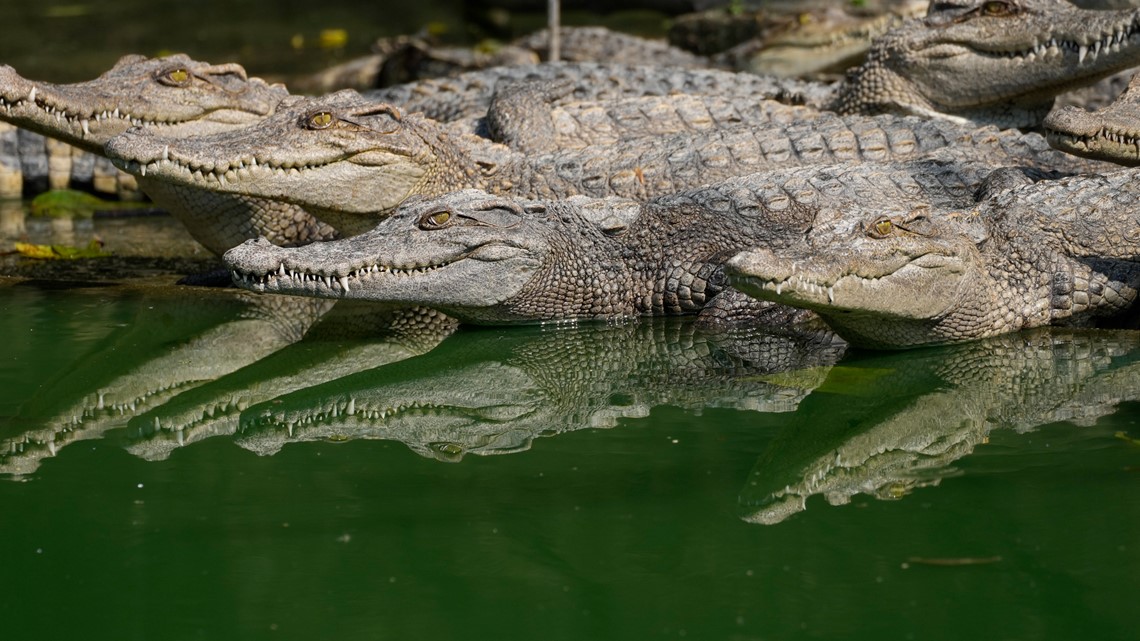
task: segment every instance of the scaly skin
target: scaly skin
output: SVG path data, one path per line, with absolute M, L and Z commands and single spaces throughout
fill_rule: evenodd
M 783 77 L 815 77 L 838 74 L 863 61 L 874 39 L 901 25 L 905 19 L 926 14 L 929 3 L 925 0 L 903 0 L 878 12 L 861 11 L 855 4 L 822 7 L 799 14 L 782 29 L 776 30 L 762 38 L 755 38 L 737 45 L 713 58 L 713 62 L 719 66 L 760 74 L 770 74 Z
M 818 312 L 842 337 L 858 345 L 877 348 L 899 348 L 972 340 L 1044 325 L 1090 326 L 1105 318 L 1124 316 L 1136 300 L 1140 279 L 1140 220 L 1135 212 L 1140 189 L 1134 174 L 1124 170 L 1105 175 L 1080 176 L 1003 190 L 982 200 L 972 211 L 917 207 L 900 215 L 862 209 L 825 212 L 815 218 L 809 234 L 790 246 L 753 248 L 726 262 L 732 285 L 761 299 L 804 307 Z
M 850 73 L 829 106 L 841 113 L 872 113 L 891 112 L 966 119 L 1009 127 L 1037 126 L 1059 93 L 1093 82 L 1140 63 L 1140 10 L 1094 11 L 1079 9 L 1062 0 L 947 0 L 933 4 L 925 19 L 910 22 L 874 42 L 865 64 Z
M 1054 111 L 1046 119 L 1044 124 L 1047 140 L 1053 147 L 1069 153 L 1128 166 L 1140 166 L 1140 75 L 1133 77 L 1126 90 L 1116 101 L 1104 108 L 1092 113 L 1073 107 L 1068 107 Z
M 252 124 L 273 113 L 288 94 L 284 87 L 248 77 L 238 65 L 210 65 L 177 55 L 154 59 L 127 55 L 103 76 L 87 82 L 59 85 L 25 80 L 9 67 L 0 67 L 0 119 L 103 156 L 105 145 L 112 137 L 138 125 L 179 138 L 226 131 Z M 160 206 L 182 221 L 196 240 L 218 255 L 248 238 L 264 236 L 284 246 L 334 238 L 336 232 L 295 206 L 218 193 L 205 189 L 175 189 L 162 182 L 140 176 L 139 185 Z
M 437 195 L 469 187 L 524 198 L 563 198 L 571 195 L 616 196 L 643 200 L 739 175 L 785 167 L 833 162 L 884 161 L 918 158 L 931 154 L 950 159 L 974 159 L 996 166 L 1014 164 L 1066 171 L 1085 171 L 1102 166 L 1051 150 L 1040 136 L 912 118 L 821 115 L 818 119 L 777 131 L 760 131 L 747 126 L 719 129 L 606 147 L 559 151 L 539 155 L 522 153 L 475 136 L 458 135 L 439 123 L 374 103 L 349 90 L 314 99 L 294 98 L 257 126 L 238 131 L 178 140 L 135 129 L 110 141 L 106 151 L 118 166 L 144 180 L 152 178 L 212 191 L 288 202 L 301 206 L 350 236 L 367 230 L 411 195 Z
M 520 201 L 469 189 L 438 197 L 411 199 L 373 230 L 353 238 L 290 249 L 276 248 L 263 241 L 245 243 L 225 255 L 238 285 L 257 291 L 424 304 L 473 323 L 508 323 L 584 319 L 617 319 L 643 315 L 712 314 L 735 309 L 752 322 L 783 323 L 797 321 L 801 315 L 788 309 L 743 306 L 740 294 L 723 286 L 722 261 L 744 249 L 757 246 L 785 247 L 807 234 L 818 211 L 865 207 L 880 211 L 908 211 L 914 203 L 969 204 L 988 167 L 917 161 L 911 164 L 811 167 L 747 176 L 640 204 L 627 200 L 576 198 L 552 202 Z
M 762 97 L 826 108 L 846 114 L 910 114 L 1010 127 L 1031 127 L 1040 124 L 1057 94 L 1086 85 L 1140 63 L 1140 10 L 1100 11 L 1081 10 L 1061 0 L 948 0 L 934 4 L 925 18 L 910 21 L 874 41 L 865 63 L 834 86 L 710 70 L 680 70 L 580 64 L 542 65 L 471 72 L 454 78 L 422 81 L 370 93 L 372 97 L 442 121 L 470 119 L 485 114 L 496 87 L 514 82 L 569 83 L 566 102 L 681 93 L 712 95 L 743 104 Z
M 643 96 L 666 96 L 679 93 L 708 95 L 744 102 L 761 98 L 777 98 L 793 104 L 827 101 L 831 94 L 828 86 L 817 83 L 709 69 L 674 69 L 669 67 L 592 63 L 572 63 L 561 62 L 496 68 L 465 73 L 453 78 L 428 79 L 364 93 L 373 101 L 393 104 L 408 112 L 418 112 L 440 122 L 462 121 L 485 116 L 497 87 L 513 83 L 530 82 L 564 84 L 570 87 L 560 102 L 598 101 Z

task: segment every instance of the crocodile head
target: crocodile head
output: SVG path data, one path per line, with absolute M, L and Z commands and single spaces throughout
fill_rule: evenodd
M 1080 156 L 1109 161 L 1128 166 L 1140 166 L 1140 75 L 1133 77 L 1124 93 L 1108 106 L 1095 112 L 1088 112 L 1075 107 L 1065 107 L 1050 113 L 1043 123 L 1049 143 L 1055 148 Z
M 321 216 L 348 235 L 365 231 L 412 194 L 430 192 L 430 185 L 443 181 L 446 176 L 463 172 L 465 165 L 450 150 L 448 135 L 434 122 L 415 114 L 405 115 L 391 105 L 370 101 L 351 89 L 317 98 L 292 97 L 283 102 L 275 114 L 252 127 L 190 138 L 171 137 L 139 127 L 114 138 L 106 147 L 108 156 L 124 171 L 170 183 L 226 193 L 291 202 Z
M 53 84 L 25 79 L 9 66 L 0 66 L 0 119 L 100 154 L 107 140 L 133 126 L 144 125 L 173 136 L 197 135 L 249 124 L 268 116 L 288 93 L 282 85 L 270 85 L 257 78 L 249 78 L 242 67 L 236 64 L 211 65 L 193 60 L 182 54 L 158 58 L 126 55 L 104 74 L 90 81 L 70 84 Z
M 1140 10 L 1096 11 L 1079 9 L 1062 0 L 940 0 L 933 2 L 925 19 L 912 21 L 876 41 L 865 64 L 850 73 L 833 106 L 841 112 L 899 112 L 988 122 L 1007 127 L 1038 125 L 1058 93 L 1085 85 L 1140 63 Z
M 819 313 L 842 337 L 859 346 L 896 348 L 963 340 L 955 321 L 974 288 L 983 288 L 984 270 L 972 235 L 942 218 L 934 218 L 925 205 L 893 214 L 877 212 L 870 215 L 858 210 L 841 211 L 830 220 L 819 218 L 803 242 L 785 249 L 758 248 L 742 252 L 728 261 L 725 266 L 732 286 L 759 298 L 810 309 Z
M 463 320 L 506 315 L 505 304 L 528 284 L 543 265 L 551 249 L 540 218 L 541 206 L 527 210 L 513 201 L 474 190 L 464 190 L 441 197 L 408 199 L 392 216 L 370 231 L 351 238 L 293 248 L 276 247 L 261 239 L 237 246 L 224 255 L 237 285 L 251 290 L 331 298 L 349 298 L 425 304 Z

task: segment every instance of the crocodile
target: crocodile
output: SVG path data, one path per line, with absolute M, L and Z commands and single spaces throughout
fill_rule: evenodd
M 225 128 L 250 124 L 269 114 L 286 90 L 247 77 L 240 65 L 209 65 L 178 55 L 150 59 L 132 54 L 121 58 L 111 69 L 92 81 L 64 85 L 26 80 L 8 65 L 0 65 L 0 120 L 15 124 L 21 129 L 17 146 L 0 156 L 0 164 L 20 171 L 20 180 L 31 184 L 28 191 L 35 192 L 50 186 L 61 188 L 72 184 L 94 183 L 96 191 L 118 191 L 127 189 L 103 177 L 115 169 L 102 156 L 102 146 L 110 137 L 132 126 L 144 124 L 178 135 L 218 131 Z M 43 139 L 64 141 L 94 157 L 88 157 Z M 113 190 L 99 183 L 112 182 Z
M 422 304 L 475 324 L 625 318 L 643 315 L 699 314 L 713 322 L 797 323 L 804 315 L 789 308 L 748 306 L 722 279 L 722 262 L 740 251 L 757 245 L 788 246 L 812 231 L 815 213 L 841 207 L 904 212 L 918 204 L 965 205 L 973 202 L 973 193 L 989 171 L 985 165 L 927 161 L 882 166 L 853 164 L 801 168 L 746 176 L 641 203 L 624 199 L 576 197 L 557 201 L 526 201 L 468 189 L 432 198 L 412 197 L 373 230 L 350 238 L 296 248 L 279 248 L 259 239 L 238 246 L 224 256 L 239 286 L 256 291 Z
M 1137 400 L 1140 380 L 1140 334 L 1133 331 L 1086 331 L 1052 327 L 908 354 L 882 353 L 844 364 L 839 380 L 824 380 L 817 389 L 842 384 L 844 394 L 813 394 L 802 401 L 794 419 L 759 458 L 738 498 L 740 515 L 746 522 L 769 525 L 782 522 L 809 507 L 808 498 L 819 495 L 830 505 L 847 505 L 858 493 L 883 500 L 899 500 L 916 489 L 938 485 L 945 476 L 955 474 L 953 463 L 986 443 L 995 429 L 1026 433 L 1048 423 L 1066 422 L 1085 428 L 1114 411 L 1116 404 Z
M 865 208 L 833 209 L 817 213 L 806 235 L 783 247 L 767 246 L 748 249 L 724 264 L 732 286 L 759 298 L 816 310 L 843 338 L 866 348 L 900 348 L 965 341 L 1046 325 L 1084 326 L 1115 322 L 1128 323 L 1140 283 L 1140 215 L 1136 214 L 1140 188 L 1131 170 L 1018 185 L 1021 177 L 1000 169 L 986 179 L 1003 189 L 982 188 L 977 204 L 963 208 L 920 206 L 894 213 Z
M 472 135 L 460 135 L 440 123 L 372 101 L 349 89 L 318 98 L 293 98 L 253 128 L 178 140 L 135 128 L 111 140 L 105 149 L 117 166 L 144 179 L 296 204 L 348 235 L 364 232 L 411 195 L 436 195 L 467 187 L 526 198 L 559 198 L 572 195 L 617 196 L 642 200 L 738 175 L 790 166 L 845 161 L 911 159 L 934 153 L 945 158 L 978 159 L 992 165 L 1016 164 L 1063 171 L 1091 171 L 1105 166 L 1051 150 L 1040 135 L 973 127 L 912 117 L 827 116 L 776 131 L 760 131 L 748 126 L 682 133 L 648 143 L 636 140 L 605 147 L 530 154 Z
M 1059 93 L 1089 84 L 1140 63 L 1140 9 L 1105 11 L 1079 9 L 1064 0 L 941 0 L 932 4 L 925 18 L 910 21 L 874 41 L 864 64 L 849 72 L 827 107 L 842 113 L 899 112 L 996 124 L 1005 127 L 1030 127 L 1039 125 Z
M 754 412 L 792 412 L 847 348 L 830 333 L 814 328 L 798 331 L 744 329 L 711 332 L 679 319 L 652 319 L 628 324 L 546 328 L 483 329 L 454 335 L 430 352 L 412 359 L 315 386 L 244 409 L 235 442 L 259 455 L 273 455 L 290 443 L 320 440 L 382 439 L 400 441 L 420 456 L 454 464 L 468 455 L 500 455 L 526 451 L 538 437 L 551 437 L 581 429 L 610 429 L 649 416 L 657 407 L 668 406 L 688 411 L 720 408 Z
M 92 81 L 69 84 L 53 84 L 24 79 L 8 66 L 0 66 L 0 119 L 19 125 L 30 135 L 43 134 L 101 157 L 110 138 L 138 125 L 179 138 L 234 129 L 260 121 L 274 112 L 289 94 L 285 88 L 250 77 L 236 64 L 209 65 L 178 54 L 154 59 L 125 55 L 112 69 Z M 336 237 L 335 231 L 297 207 L 283 203 L 222 194 L 203 189 L 173 188 L 160 181 L 139 177 L 139 185 L 161 207 L 183 222 L 193 237 L 217 255 L 245 239 L 262 235 L 286 245 Z
M 1140 166 L 1140 74 L 1133 77 L 1124 93 L 1114 102 L 1104 108 L 1091 113 L 1075 107 L 1068 107 L 1054 111 L 1045 119 L 1044 128 L 1048 142 L 1055 148 L 1084 157 L 1099 159 L 1127 166 Z
M 754 73 L 781 76 L 823 78 L 840 73 L 863 62 L 873 40 L 902 25 L 904 20 L 926 14 L 929 4 L 926 0 L 903 0 L 876 11 L 865 11 L 863 7 L 850 4 L 823 7 L 798 14 L 781 29 L 774 29 L 763 37 L 753 37 L 719 53 L 710 60 L 714 65 Z
M 702 93 L 742 101 L 770 98 L 848 113 L 902 113 L 994 124 L 1004 127 L 1032 127 L 1040 124 L 1057 94 L 1092 83 L 1140 63 L 1140 9 L 1109 11 L 1081 10 L 1061 0 L 946 0 L 932 4 L 926 17 L 911 20 L 873 41 L 865 62 L 839 82 L 831 84 L 704 69 L 619 68 L 586 64 L 547 64 L 476 71 L 445 79 L 431 79 L 379 90 L 372 97 L 442 121 L 473 119 L 485 114 L 497 85 L 521 81 L 568 82 L 573 86 L 566 100 L 592 100 L 677 93 Z
M 348 61 L 289 83 L 293 88 L 303 93 L 325 93 L 346 88 L 365 90 L 432 78 L 454 76 L 460 73 L 500 66 L 532 65 L 549 58 L 550 30 L 543 29 L 500 45 L 484 42 L 473 47 L 443 46 L 433 40 L 429 34 L 406 35 L 380 39 L 374 44 L 372 54 Z M 629 65 L 648 65 L 684 68 L 709 67 L 709 60 L 663 42 L 614 31 L 603 27 L 582 27 L 564 26 L 559 28 L 560 44 L 560 60 L 575 62 L 602 62 Z

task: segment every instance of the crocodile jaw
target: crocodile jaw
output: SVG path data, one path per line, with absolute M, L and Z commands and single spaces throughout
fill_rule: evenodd
M 285 95 L 284 91 L 261 85 L 245 97 L 237 93 L 230 96 L 231 105 L 212 104 L 187 93 L 181 94 L 183 101 L 160 110 L 162 101 L 132 92 L 123 92 L 122 86 L 97 80 L 72 84 L 56 84 L 30 81 L 21 77 L 10 66 L 0 66 L 0 119 L 101 155 L 105 144 L 113 137 L 134 126 L 145 126 L 172 136 L 209 134 L 254 124 L 271 113 L 277 100 Z M 267 95 L 261 95 L 261 89 L 268 89 Z
M 758 298 L 814 310 L 827 320 L 844 338 L 857 345 L 895 348 L 925 343 L 952 342 L 966 337 L 941 337 L 929 327 L 954 311 L 964 298 L 962 290 L 969 285 L 971 265 L 962 255 L 951 251 L 930 250 L 912 254 L 896 253 L 878 257 L 871 261 L 835 254 L 818 253 L 793 259 L 776 256 L 771 250 L 761 248 L 743 252 L 725 263 L 732 286 Z M 874 334 L 892 334 L 891 344 L 884 345 Z
M 490 318 L 508 322 L 514 319 L 498 317 L 498 309 L 527 285 L 541 266 L 544 253 L 537 245 L 531 246 L 506 240 L 492 240 L 461 245 L 429 242 L 412 234 L 393 242 L 378 230 L 349 239 L 294 248 L 279 248 L 262 239 L 247 242 L 227 252 L 224 257 L 237 286 L 253 291 L 333 298 L 342 298 L 424 304 L 465 320 Z

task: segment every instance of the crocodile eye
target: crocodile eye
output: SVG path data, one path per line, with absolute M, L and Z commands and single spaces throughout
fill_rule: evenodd
M 878 237 L 885 237 L 890 235 L 894 229 L 894 223 L 889 219 L 884 218 L 876 221 L 872 224 L 871 229 L 872 234 Z
M 158 77 L 158 81 L 169 86 L 184 86 L 190 83 L 191 75 L 187 69 L 180 67 L 167 70 Z
M 1005 2 L 997 0 L 993 0 L 984 3 L 981 8 L 982 14 L 988 16 L 996 16 L 1011 15 L 1013 12 L 1009 4 Z
M 317 130 L 329 128 L 334 123 L 335 119 L 331 112 L 321 111 L 312 114 L 308 116 L 305 123 L 308 129 Z
M 425 230 L 438 229 L 447 225 L 451 218 L 451 212 L 444 210 L 440 210 L 423 216 L 420 221 L 420 227 Z

